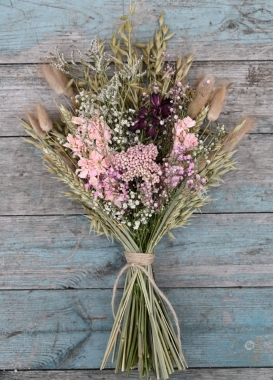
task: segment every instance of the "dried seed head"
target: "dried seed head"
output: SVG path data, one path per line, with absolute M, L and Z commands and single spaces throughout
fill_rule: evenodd
M 214 93 L 212 97 L 212 99 L 210 103 L 210 108 L 207 117 L 209 121 L 214 121 L 218 119 L 220 114 L 222 111 L 226 94 L 226 93 L 228 86 L 226 85 L 219 87 Z
M 46 136 L 46 132 L 40 128 L 39 122 L 37 118 L 26 110 L 25 109 L 25 113 L 28 119 L 28 120 L 32 127 L 34 131 L 39 137 L 44 138 Z
M 205 75 L 199 82 L 196 88 L 196 96 L 192 102 L 190 104 L 188 108 L 188 116 L 189 116 L 193 119 L 197 116 L 204 106 L 208 103 L 214 86 L 214 81 L 215 83 L 213 76 L 209 75 Z
M 254 127 L 255 123 L 254 121 L 249 118 L 246 118 L 238 123 L 238 124 L 228 135 L 224 142 L 223 146 L 221 150 L 228 152 L 232 152 L 235 148 L 248 132 Z
M 51 88 L 58 94 L 62 94 L 66 95 L 71 98 L 72 97 L 74 97 L 74 93 L 72 88 L 71 87 L 67 87 L 69 80 L 67 76 L 59 70 L 53 66 L 47 65 L 42 65 L 42 72 L 44 77 L 48 83 Z
M 52 130 L 53 126 L 52 120 L 51 119 L 48 113 L 45 109 L 41 104 L 37 104 L 36 107 L 36 114 L 38 118 L 39 124 L 42 130 L 48 133 L 48 132 Z
M 63 160 L 66 165 L 67 165 L 74 173 L 76 169 L 74 164 L 73 161 L 63 154 L 60 154 L 61 160 Z
M 211 161 L 214 157 L 215 153 L 213 152 L 209 154 L 207 158 L 203 157 L 200 161 L 198 167 L 198 172 L 201 172 L 207 165 L 207 160 Z
M 200 162 L 198 166 L 198 172 L 202 171 L 205 167 L 206 165 L 206 159 L 203 157 Z

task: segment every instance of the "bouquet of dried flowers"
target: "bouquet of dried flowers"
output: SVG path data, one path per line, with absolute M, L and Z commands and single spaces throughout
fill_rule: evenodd
M 235 147 L 252 126 L 251 120 L 241 121 L 230 134 L 217 121 L 223 106 L 227 85 L 214 89 L 214 78 L 210 75 L 201 78 L 194 88 L 187 83 L 187 77 L 193 58 L 179 59 L 173 63 L 167 63 L 167 42 L 174 35 L 169 33 L 162 14 L 159 19 L 159 29 L 148 43 L 132 42 L 132 17 L 135 6 L 130 6 L 130 16 L 122 16 L 122 24 L 110 41 L 112 56 L 105 52 L 105 42 L 94 38 L 88 51 L 77 60 L 72 52 L 70 64 L 58 50 L 50 57 L 50 65 L 43 65 L 44 77 L 56 93 L 65 95 L 69 101 L 69 107 L 59 106 L 61 120 L 53 123 L 43 105 L 36 106 L 36 115 L 26 112 L 29 123 L 23 123 L 32 139 L 26 139 L 41 150 L 48 169 L 71 188 L 68 195 L 82 204 L 95 231 L 116 239 L 124 246 L 127 263 L 121 271 L 115 284 L 112 304 L 114 322 L 101 368 L 104 368 L 111 353 L 116 361 L 116 371 L 126 371 L 128 376 L 133 367 L 137 366 L 140 376 L 148 376 L 152 370 L 158 379 L 167 379 L 174 369 L 186 369 L 186 363 L 181 350 L 179 325 L 174 309 L 155 283 L 152 268 L 155 248 L 162 237 L 173 229 L 185 225 L 194 210 L 204 205 L 209 199 L 207 195 L 208 188 L 219 184 L 221 175 L 234 168 L 231 158 Z M 115 295 L 119 279 L 126 270 L 125 290 L 115 313 Z M 172 324 L 168 309 L 174 319 L 175 329 Z

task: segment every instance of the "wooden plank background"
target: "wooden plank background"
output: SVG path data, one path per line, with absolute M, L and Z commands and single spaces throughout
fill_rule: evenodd
M 106 371 L 98 371 L 111 325 L 110 301 L 113 282 L 124 261 L 120 244 L 89 233 L 89 227 L 80 205 L 63 197 L 65 187 L 45 171 L 37 150 L 27 145 L 21 138 L 25 134 L 18 118 L 23 118 L 25 107 L 32 108 L 37 101 L 44 103 L 53 118 L 58 117 L 53 100 L 55 96 L 43 81 L 39 70 L 44 58 L 57 45 L 68 57 L 71 49 L 86 48 L 93 36 L 108 37 L 118 25 L 118 18 L 129 8 L 129 1 L 93 0 L 74 1 L 70 0 L 1 0 L 0 5 L 0 34 L 1 38 L 0 61 L 0 240 L 0 344 L 0 379 L 20 380 L 37 379 L 53 380 L 126 379 L 123 375 L 113 375 L 110 362 Z M 175 240 L 164 238 L 157 248 L 155 266 L 156 280 L 173 304 L 179 316 L 184 350 L 190 369 L 170 377 L 177 380 L 246 379 L 271 379 L 273 364 L 273 116 L 272 108 L 273 96 L 273 4 L 271 0 L 198 0 L 139 0 L 136 12 L 136 35 L 145 42 L 156 25 L 157 18 L 164 9 L 167 23 L 176 34 L 170 45 L 170 61 L 178 54 L 195 53 L 196 58 L 190 74 L 190 81 L 194 81 L 201 73 L 213 73 L 218 84 L 232 82 L 221 121 L 230 129 L 243 114 L 253 116 L 257 121 L 256 127 L 244 141 L 236 154 L 237 171 L 225 175 L 223 186 L 212 191 L 213 202 L 195 214 L 187 228 L 174 230 Z M 131 378 L 138 378 L 137 373 L 133 372 Z

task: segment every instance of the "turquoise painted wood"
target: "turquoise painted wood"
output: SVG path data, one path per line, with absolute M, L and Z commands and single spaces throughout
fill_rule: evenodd
M 125 373 L 115 374 L 113 370 L 102 371 L 96 370 L 62 370 L 40 371 L 18 371 L 6 371 L 1 373 L 1 380 L 36 380 L 40 378 L 44 380 L 124 380 L 127 378 Z M 269 380 L 272 373 L 270 368 L 243 368 L 213 369 L 189 369 L 186 371 L 177 372 L 169 377 L 172 380 L 212 380 L 216 379 L 227 380 L 233 379 L 240 380 Z M 136 379 L 140 379 L 137 370 L 132 370 L 129 378 Z M 154 376 L 150 378 L 154 380 Z
M 179 53 L 195 53 L 198 60 L 223 60 L 272 59 L 272 42 L 273 32 L 271 27 L 273 6 L 270 0 L 251 1 L 235 0 L 224 1 L 218 0 L 201 0 L 197 2 L 186 0 L 181 1 L 171 0 L 154 0 L 150 1 L 140 1 L 136 12 L 137 34 L 143 41 L 147 40 L 156 26 L 159 13 L 164 10 L 166 17 L 166 23 L 172 25 L 172 31 L 176 32 L 176 37 L 170 44 L 171 59 Z M 118 27 L 118 20 L 120 16 L 128 11 L 130 1 L 114 2 L 110 0 L 83 0 L 79 2 L 55 0 L 28 2 L 17 0 L 3 0 L 0 6 L 1 16 L 0 31 L 2 39 L 5 43 L 1 50 L 1 63 L 10 63 L 40 62 L 40 57 L 51 51 L 54 45 L 60 46 L 61 50 L 68 52 L 73 48 L 87 47 L 91 39 L 98 35 L 102 38 L 107 37 Z
M 72 48 L 86 48 L 94 36 L 108 37 L 119 24 L 118 17 L 128 9 L 129 1 L 115 2 L 107 0 L 83 0 L 79 2 L 59 0 L 2 0 L 0 6 L 0 32 L 1 38 L 0 61 L 0 191 L 0 369 L 9 369 L 13 372 L 0 372 L 2 380 L 45 379 L 52 380 L 125 379 L 108 371 L 100 373 L 94 370 L 100 366 L 112 321 L 110 306 L 112 287 L 117 274 L 124 263 L 120 244 L 89 234 L 89 227 L 80 205 L 61 196 L 67 188 L 45 171 L 37 151 L 24 143 L 20 136 L 25 135 L 17 116 L 23 118 L 25 106 L 33 108 L 37 101 L 44 103 L 53 118 L 58 116 L 53 99 L 54 95 L 41 78 L 40 69 L 41 58 L 57 46 L 68 56 Z M 273 139 L 272 24 L 273 3 L 269 0 L 209 0 L 193 1 L 187 0 L 139 0 L 136 13 L 136 31 L 140 40 L 147 41 L 161 11 L 165 11 L 167 23 L 171 23 L 176 36 L 170 43 L 170 60 L 179 54 L 195 53 L 196 59 L 189 76 L 190 83 L 204 72 L 214 74 L 218 83 L 232 82 L 221 121 L 230 129 L 243 113 L 253 116 L 258 120 L 256 127 L 240 146 L 236 156 L 238 170 L 225 176 L 223 185 L 211 192 L 214 200 L 192 219 L 188 228 L 174 230 L 175 241 L 165 237 L 157 248 L 154 268 L 156 280 L 174 305 L 179 317 L 185 354 L 190 367 L 201 368 L 172 376 L 173 379 L 188 380 L 234 379 L 269 380 L 273 366 L 273 291 Z M 16 374 L 13 369 L 25 370 Z
M 1 346 L 0 367 L 7 369 L 62 369 L 99 368 L 112 323 L 110 311 L 111 290 L 101 290 L 35 291 L 20 291 L 20 298 L 17 291 L 0 292 L 2 310 L 0 318 L 1 324 Z M 177 311 L 181 327 L 183 349 L 190 367 L 209 367 L 272 366 L 273 335 L 272 330 L 273 317 L 272 308 L 273 300 L 272 289 L 264 288 L 262 289 L 174 289 L 164 291 Z
M 36 216 L 37 217 L 0 217 L 0 234 L 3 238 L 0 254 L 0 289 L 9 289 L 111 288 L 120 269 L 124 264 L 123 249 L 117 242 L 113 243 L 102 236 L 99 237 L 89 233 L 88 221 L 82 216 Z M 196 215 L 187 228 L 174 230 L 175 240 L 165 236 L 157 248 L 154 269 L 158 285 L 165 288 L 182 287 L 200 287 L 273 286 L 273 255 L 272 214 L 260 214 Z

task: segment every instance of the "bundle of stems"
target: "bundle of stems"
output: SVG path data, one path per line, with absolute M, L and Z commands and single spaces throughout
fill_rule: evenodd
M 188 367 L 181 351 L 180 342 L 169 318 L 167 310 L 161 297 L 155 290 L 151 282 L 147 278 L 143 271 L 136 267 L 130 267 L 127 272 L 123 295 L 117 312 L 102 364 L 101 369 L 104 368 L 111 353 L 113 351 L 112 361 L 116 361 L 116 372 L 121 371 L 126 371 L 127 377 L 132 368 L 137 366 L 140 377 L 146 376 L 149 380 L 151 370 L 153 371 L 157 379 L 168 379 L 169 375 L 174 372 L 175 368 L 182 370 Z M 151 264 L 145 267 L 150 276 L 153 276 Z

